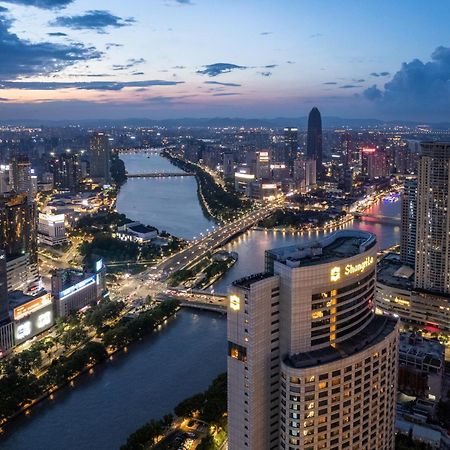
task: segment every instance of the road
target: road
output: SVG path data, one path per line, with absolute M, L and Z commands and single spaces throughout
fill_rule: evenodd
M 178 270 L 182 269 L 194 264 L 199 261 L 209 252 L 222 246 L 234 236 L 243 232 L 259 221 L 269 216 L 274 210 L 280 206 L 280 202 L 276 201 L 238 217 L 234 220 L 214 229 L 208 233 L 193 240 L 187 247 L 171 256 L 166 258 L 155 266 L 150 267 L 141 273 L 130 277 L 111 290 L 113 295 L 122 298 L 143 298 L 149 295 L 155 298 L 159 294 L 165 291 L 167 288 L 165 281 L 169 276 Z

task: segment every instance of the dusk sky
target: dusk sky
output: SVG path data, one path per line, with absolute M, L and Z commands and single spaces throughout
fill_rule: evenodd
M 355 118 L 407 119 L 429 122 L 450 121 L 450 36 L 448 25 L 450 2 L 441 0 L 363 0 L 32 0 L 0 1 L 0 119 L 67 119 L 149 117 L 153 119 L 220 116 L 273 118 L 305 116 L 314 104 L 327 116 Z

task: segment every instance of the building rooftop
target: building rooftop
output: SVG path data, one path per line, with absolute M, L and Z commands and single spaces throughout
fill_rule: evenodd
M 406 266 L 402 263 L 399 254 L 389 253 L 378 262 L 377 267 L 377 281 L 383 284 L 404 290 L 411 291 L 414 286 L 414 271 L 408 266 Z
M 135 225 L 128 225 L 128 229 L 134 232 L 141 234 L 151 233 L 152 232 L 157 231 L 157 229 L 153 227 L 141 224 L 137 224 Z
M 360 352 L 380 342 L 393 331 L 397 323 L 396 320 L 386 316 L 376 315 L 364 329 L 344 342 L 337 344 L 336 347 L 330 347 L 318 350 L 287 356 L 284 361 L 284 363 L 294 368 L 302 369 L 320 365 L 343 359 Z
M 415 333 L 408 332 L 400 334 L 399 350 L 401 357 L 407 358 L 422 359 L 426 364 L 431 364 L 437 367 L 442 367 L 444 362 L 445 348 L 438 340 L 426 339 Z
M 257 282 L 273 276 L 272 274 L 265 272 L 261 273 L 259 273 L 248 276 L 234 281 L 232 284 L 234 286 L 245 289 L 249 289 L 251 285 Z
M 341 230 L 321 240 L 305 245 L 295 245 L 266 251 L 266 258 L 272 259 L 291 267 L 302 267 L 311 265 L 328 263 L 334 261 L 355 256 L 368 250 L 376 244 L 376 236 L 369 232 L 354 230 Z

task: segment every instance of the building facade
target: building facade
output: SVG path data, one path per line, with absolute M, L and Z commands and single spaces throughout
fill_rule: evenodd
M 98 132 L 91 135 L 90 148 L 90 175 L 93 180 L 100 183 L 105 184 L 109 183 L 110 179 L 110 156 L 109 137 L 104 133 Z
M 413 267 L 415 266 L 416 252 L 416 238 L 417 228 L 416 224 L 417 220 L 417 180 L 413 178 L 410 178 L 405 180 L 403 193 L 401 199 L 401 234 L 400 249 L 401 259 L 403 263 Z
M 294 246 L 266 252 L 266 269 L 264 273 L 236 281 L 229 290 L 228 329 L 228 397 L 229 449 L 276 450 L 360 449 L 372 450 L 393 450 L 395 413 L 398 342 L 398 326 L 395 320 L 375 314 L 376 238 L 371 233 L 349 230 L 338 232 L 320 242 L 307 246 Z
M 310 112 L 308 118 L 307 148 L 306 155 L 308 159 L 312 159 L 316 161 L 316 170 L 318 178 L 320 179 L 323 173 L 323 149 L 322 124 L 321 115 L 317 107 L 314 107 Z
M 60 245 L 66 242 L 65 225 L 65 218 L 64 214 L 55 215 L 49 214 L 45 214 L 39 213 L 38 234 L 38 238 L 40 243 L 45 245 L 52 246 Z
M 418 168 L 417 201 L 417 227 L 415 273 L 415 282 L 416 288 L 439 293 L 450 293 L 450 197 L 449 193 L 450 181 L 450 142 L 422 142 Z

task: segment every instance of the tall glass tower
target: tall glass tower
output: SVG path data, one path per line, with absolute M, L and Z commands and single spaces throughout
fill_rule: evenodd
M 317 107 L 315 107 L 309 112 L 308 122 L 307 145 L 307 155 L 308 159 L 316 159 L 317 175 L 320 179 L 323 172 L 322 162 L 323 160 L 322 139 L 322 124 L 321 115 Z

